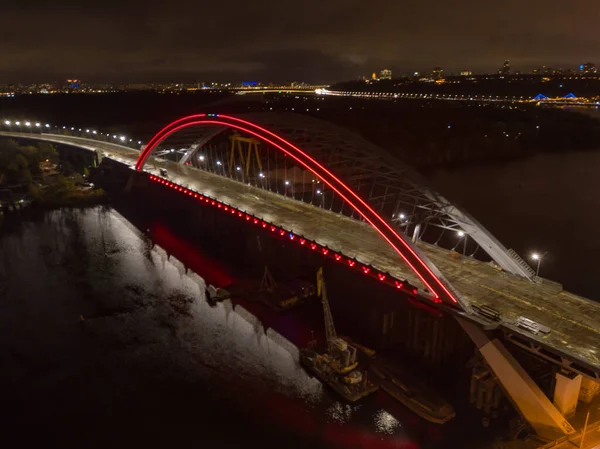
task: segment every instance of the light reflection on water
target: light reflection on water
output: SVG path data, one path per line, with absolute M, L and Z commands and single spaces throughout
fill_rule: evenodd
M 241 305 L 225 301 L 211 307 L 205 300 L 203 279 L 161 248 L 154 245 L 116 211 L 97 208 L 84 211 L 56 211 L 48 213 L 44 222 L 24 223 L 20 230 L 1 237 L 0 273 L 8 280 L 5 299 L 0 304 L 0 335 L 7 336 L 1 344 L 19 354 L 19 359 L 0 353 L 0 365 L 11 367 L 0 374 L 0 381 L 14 380 L 8 374 L 38 379 L 27 385 L 45 398 L 48 388 L 57 390 L 61 379 L 78 379 L 85 367 L 89 382 L 103 401 L 115 394 L 115 385 L 110 388 L 104 384 L 128 385 L 140 383 L 140 396 L 162 402 L 173 402 L 171 409 L 160 412 L 178 415 L 173 409 L 189 407 L 188 401 L 174 398 L 150 383 L 152 391 L 145 390 L 145 383 L 157 378 L 168 388 L 178 388 L 174 381 L 208 390 L 196 399 L 188 399 L 205 414 L 212 409 L 231 410 L 231 417 L 223 416 L 226 422 L 241 414 L 263 426 L 272 427 L 333 447 L 346 447 L 348 440 L 364 446 L 376 434 L 386 434 L 391 440 L 375 440 L 396 445 L 409 442 L 397 420 L 375 403 L 375 397 L 359 405 L 342 404 L 316 379 L 308 375 L 299 365 L 298 348 L 288 339 L 273 329 L 264 327 L 260 320 Z M 265 436 L 261 430 L 248 429 L 236 439 L 239 444 Z M 99 406 L 88 399 L 78 407 Z M 130 378 L 139 365 L 144 375 Z M 72 395 L 94 395 L 83 387 L 85 394 L 78 390 Z M 106 371 L 101 378 L 94 378 L 93 371 Z M 80 314 L 86 319 L 79 323 Z
M 382 409 L 375 414 L 374 419 L 376 426 L 378 432 L 389 434 L 394 434 L 398 427 L 401 425 L 399 421 L 386 411 Z

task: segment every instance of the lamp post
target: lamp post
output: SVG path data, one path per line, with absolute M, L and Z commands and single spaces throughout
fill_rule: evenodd
M 536 278 L 539 278 L 540 267 L 542 259 L 546 256 L 547 252 L 545 252 L 541 254 L 539 253 L 532 253 L 531 258 L 535 261 L 537 261 L 536 276 Z
M 466 255 L 467 236 L 465 232 L 461 230 L 459 230 L 457 234 L 460 239 L 463 239 L 463 256 Z

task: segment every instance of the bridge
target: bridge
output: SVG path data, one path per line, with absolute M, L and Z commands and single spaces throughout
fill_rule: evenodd
M 316 95 L 322 95 L 348 97 L 385 100 L 408 99 L 462 101 L 489 103 L 520 103 L 540 105 L 569 106 L 581 106 L 597 107 L 600 103 L 600 97 L 596 96 L 590 97 L 578 97 L 571 93 L 565 96 L 551 98 L 539 93 L 536 97 L 524 96 L 517 96 L 497 95 L 476 93 L 458 93 L 452 94 L 428 92 L 391 92 L 369 91 L 348 91 L 330 90 L 326 88 L 320 88 L 315 90 Z
M 41 140 L 79 147 L 125 164 L 151 182 L 194 199 L 198 206 L 234 216 L 275 238 L 286 239 L 341 264 L 358 276 L 369 276 L 399 292 L 399 300 L 406 296 L 455 317 L 473 341 L 508 398 L 541 437 L 550 440 L 576 432 L 565 417 L 577 401 L 581 383 L 600 381 L 600 357 L 597 352 L 600 333 L 600 304 L 565 291 L 559 284 L 540 278 L 513 250 L 508 249 L 469 214 L 430 187 L 425 179 L 397 158 L 348 131 L 308 117 L 290 114 L 250 114 L 238 117 L 216 114 L 198 114 L 177 120 L 159 131 L 140 151 L 123 145 L 89 138 L 49 133 L 42 127 L 36 134 L 1 130 L 0 136 Z M 503 343 L 507 341 L 559 367 L 553 402 L 544 394 Z

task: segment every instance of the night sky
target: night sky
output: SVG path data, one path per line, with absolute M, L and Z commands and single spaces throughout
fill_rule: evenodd
M 25 2 L 3 2 L 0 6 L 0 82 L 51 81 L 73 76 L 92 82 L 144 82 L 178 80 L 242 80 L 327 82 L 355 78 L 386 67 L 398 72 L 417 70 L 426 71 L 439 64 L 449 72 L 464 69 L 483 71 L 496 69 L 508 58 L 515 70 L 529 70 L 535 66 L 572 67 L 589 60 L 600 63 L 600 7 L 597 0 L 433 0 L 425 1 L 377 0 L 323 0 L 185 1 L 179 0 L 135 2 L 98 1 L 54 2 L 32 0 Z

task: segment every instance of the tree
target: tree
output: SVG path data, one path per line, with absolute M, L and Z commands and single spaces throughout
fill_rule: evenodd
M 40 142 L 38 145 L 41 161 L 47 160 L 57 165 L 59 161 L 59 155 L 56 149 L 52 144 L 45 142 Z
M 32 180 L 32 176 L 29 170 L 29 165 L 27 159 L 20 153 L 11 161 L 6 169 L 6 175 L 8 183 L 21 184 L 29 184 Z
M 42 174 L 42 171 L 40 167 L 41 160 L 40 151 L 38 147 L 32 146 L 23 146 L 19 148 L 21 154 L 27 161 L 29 170 L 33 176 L 38 176 Z

